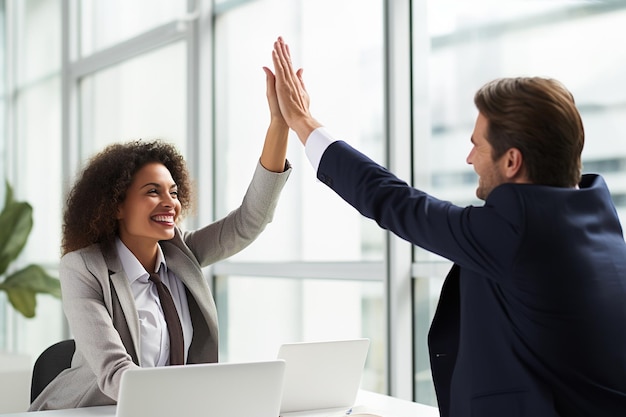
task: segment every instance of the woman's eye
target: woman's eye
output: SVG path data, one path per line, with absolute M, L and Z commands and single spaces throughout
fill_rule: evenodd
M 173 197 L 177 198 L 178 196 L 178 191 L 173 191 L 170 193 Z

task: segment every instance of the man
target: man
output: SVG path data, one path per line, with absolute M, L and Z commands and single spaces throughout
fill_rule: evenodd
M 556 80 L 537 78 L 500 79 L 487 84 L 476 93 L 475 102 L 479 112 L 472 138 L 473 147 L 467 159 L 480 177 L 476 195 L 486 203 L 480 207 L 458 207 L 411 187 L 343 141 L 336 141 L 309 112 L 309 97 L 302 81 L 302 71 L 294 72 L 287 46 L 280 37 L 274 45 L 273 58 L 276 74 L 276 87 L 281 111 L 288 125 L 297 133 L 319 178 L 366 217 L 414 244 L 452 260 L 454 265 L 445 281 L 429 335 L 432 374 L 442 417 L 486 416 L 527 417 L 626 416 L 626 249 L 621 226 L 604 180 L 598 175 L 581 175 L 581 153 L 584 141 L 583 125 L 571 94 Z

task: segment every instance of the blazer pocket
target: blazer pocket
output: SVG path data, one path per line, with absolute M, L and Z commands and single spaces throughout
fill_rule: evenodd
M 474 397 L 471 403 L 471 417 L 532 417 L 527 414 L 527 391 L 524 389 L 511 389 L 506 391 L 500 390 L 481 394 Z

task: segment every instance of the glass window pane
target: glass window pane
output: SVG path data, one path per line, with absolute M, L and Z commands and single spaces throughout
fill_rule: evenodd
M 259 0 L 245 4 L 219 16 L 216 21 L 215 121 L 218 182 L 216 192 L 222 199 L 217 202 L 216 213 L 220 217 L 239 205 L 260 155 L 269 119 L 265 93 L 265 76 L 261 66 L 272 67 L 271 52 L 276 37 L 282 34 L 290 45 L 295 66 L 305 68 L 304 77 L 313 101 L 311 105 L 314 115 L 340 138 L 344 138 L 380 162 L 384 157 L 383 9 L 381 0 L 303 0 L 286 2 L 275 0 Z M 255 243 L 232 259 L 241 260 L 307 260 L 383 260 L 384 234 L 373 221 L 365 219 L 317 180 L 298 139 L 292 135 L 288 157 L 295 169 L 285 188 L 272 223 Z M 273 242 L 281 242 L 279 251 Z M 358 9 L 358 20 L 353 14 Z M 345 30 L 348 21 L 351 30 Z
M 31 262 L 57 264 L 60 254 L 60 236 L 61 228 L 59 222 L 63 198 L 61 184 L 61 170 L 62 156 L 61 149 L 60 77 L 59 76 L 20 92 L 18 97 L 16 118 L 17 146 L 15 150 L 17 176 L 14 185 L 16 198 L 28 201 L 33 207 L 33 227 L 27 245 L 21 255 Z
M 597 171 L 606 175 L 613 192 L 618 195 L 618 208 L 623 212 L 626 202 L 621 197 L 626 190 L 626 182 L 619 180 L 622 161 L 626 156 L 626 143 L 614 139 L 626 133 L 624 106 L 626 99 L 626 88 L 615 88 L 623 84 L 623 74 L 626 67 L 626 51 L 620 44 L 626 33 L 623 23 L 626 18 L 626 6 L 607 8 L 599 3 L 592 5 L 569 1 L 543 2 L 505 1 L 496 5 L 492 2 L 473 2 L 471 7 L 445 8 L 437 1 L 431 1 L 429 12 L 431 43 L 429 80 L 432 133 L 431 138 L 416 138 L 418 150 L 422 145 L 431 149 L 431 159 L 436 158 L 437 166 L 433 166 L 431 178 L 420 186 L 435 191 L 438 196 L 463 204 L 475 202 L 474 194 L 476 179 L 471 166 L 464 164 L 476 115 L 472 94 L 484 83 L 497 77 L 533 75 L 553 77 L 563 82 L 574 94 L 585 125 L 586 142 L 583 154 L 584 172 Z M 518 10 L 523 13 L 511 13 Z
M 7 95 L 7 87 L 6 83 L 8 70 L 7 65 L 8 60 L 7 53 L 6 11 L 5 8 L 4 3 L 0 3 L 0 161 L 5 161 L 7 157 L 5 153 L 6 151 L 7 137 L 6 133 Z M 6 172 L 0 172 L 0 181 L 4 182 Z M 4 192 L 0 190 L 0 201 L 4 201 Z M 0 347 L 3 346 L 1 342 L 2 334 L 0 331 Z M 2 308 L 2 300 L 0 300 L 0 308 Z M 0 320 L 0 327 L 2 324 Z
M 427 12 L 429 46 L 415 49 L 416 66 L 428 59 L 427 77 L 416 80 L 429 94 L 429 103 L 416 103 L 431 108 L 429 134 L 414 137 L 416 152 L 427 150 L 432 165 L 426 168 L 422 165 L 415 172 L 418 186 L 440 198 L 452 201 L 459 205 L 482 204 L 474 195 L 478 177 L 464 161 L 470 149 L 470 138 L 477 113 L 473 101 L 474 92 L 488 81 L 499 77 L 520 76 L 542 76 L 559 79 L 573 93 L 585 125 L 586 141 L 583 153 L 583 172 L 596 172 L 605 176 L 622 220 L 626 220 L 626 141 L 616 139 L 626 135 L 626 91 L 622 74 L 626 72 L 626 50 L 622 45 L 626 32 L 626 4 L 570 1 L 533 2 L 517 0 L 461 2 L 430 0 L 418 4 Z M 419 282 L 428 278 L 418 277 L 415 295 L 416 311 L 428 311 L 440 294 L 429 290 L 430 286 Z M 431 393 L 425 380 L 425 369 L 418 369 L 416 376 L 416 399 L 428 399 Z M 416 359 L 424 354 L 425 345 L 416 332 Z M 416 249 L 417 259 L 426 260 L 436 257 Z
M 60 77 L 58 76 L 20 91 L 16 101 L 16 124 L 15 129 L 17 136 L 14 152 L 16 175 L 13 185 L 16 199 L 29 202 L 33 209 L 33 227 L 26 245 L 15 266 L 20 268 L 33 263 L 47 268 L 52 266 L 51 274 L 57 275 L 56 268 L 60 255 L 61 227 L 63 196 L 61 176 L 62 153 L 61 138 Z M 38 295 L 35 319 L 26 319 L 17 313 L 8 316 L 13 316 L 16 341 L 15 346 L 21 353 L 28 353 L 33 359 L 49 345 L 58 340 L 62 330 L 62 316 L 60 300 L 47 295 Z
M 92 75 L 82 80 L 80 87 L 82 149 L 84 158 L 89 156 L 111 143 L 139 139 L 161 139 L 174 143 L 184 155 L 186 140 L 186 51 L 184 43 L 175 43 Z
M 61 65 L 61 37 L 60 0 L 31 0 L 27 1 L 11 2 L 16 8 L 15 12 L 18 17 L 16 24 L 16 34 L 17 47 L 16 62 L 17 66 L 15 70 L 16 84 L 21 85 L 31 83 L 59 72 Z
M 436 262 L 418 265 L 418 276 L 414 278 L 413 285 L 414 312 L 413 316 L 414 342 L 414 370 L 415 384 L 414 389 L 415 393 L 414 400 L 420 403 L 432 405 L 437 405 L 436 397 L 430 369 L 430 356 L 427 348 L 430 325 L 436 309 L 442 285 L 446 275 L 451 266 L 450 262 Z
M 385 392 L 385 353 L 383 284 L 352 281 L 310 280 L 232 276 L 217 278 L 215 294 L 221 331 L 220 346 L 220 361 L 245 361 L 274 359 L 280 345 L 287 342 L 316 341 L 365 337 L 371 340 L 362 387 L 377 392 Z
M 174 20 L 185 15 L 187 0 L 80 0 L 80 56 L 86 56 L 117 43 L 124 41 L 163 24 Z

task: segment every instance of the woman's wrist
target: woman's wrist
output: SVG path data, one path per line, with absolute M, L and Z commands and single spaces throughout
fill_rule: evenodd
M 270 126 L 279 129 L 284 129 L 288 131 L 289 127 L 283 117 L 276 117 L 272 116 L 270 120 Z

